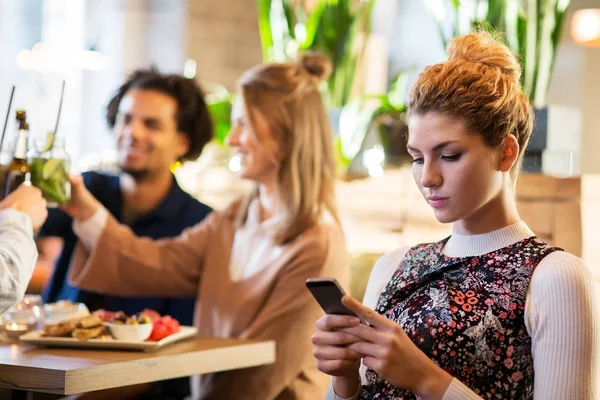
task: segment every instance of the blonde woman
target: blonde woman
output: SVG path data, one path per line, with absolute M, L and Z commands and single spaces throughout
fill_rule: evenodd
M 597 311 L 594 305 L 593 278 L 582 260 L 537 238 L 517 213 L 514 189 L 520 166 L 533 127 L 533 113 L 528 99 L 520 89 L 521 68 L 513 53 L 487 33 L 459 37 L 449 44 L 449 61 L 425 68 L 413 88 L 409 103 L 409 134 L 407 148 L 413 159 L 413 173 L 416 183 L 440 222 L 452 224 L 452 236 L 438 241 L 395 250 L 382 257 L 374 266 L 362 304 L 346 296 L 343 303 L 369 324 L 338 315 L 328 315 L 319 320 L 313 340 L 320 370 L 333 376 L 329 399 L 421 399 L 425 400 L 532 399 L 538 400 L 595 399 L 598 354 Z
M 239 81 L 239 95 L 232 114 L 233 127 L 227 141 L 241 157 L 240 177 L 256 182 L 256 189 L 246 198 L 235 202 L 222 212 L 214 212 L 201 223 L 183 232 L 179 237 L 155 241 L 134 236 L 126 226 L 119 225 L 86 190 L 79 179 L 73 178 L 73 197 L 66 210 L 75 220 L 74 228 L 81 241 L 74 255 L 70 273 L 73 284 L 85 289 L 121 295 L 198 296 L 195 319 L 201 336 L 276 340 L 276 362 L 272 365 L 222 373 L 192 380 L 192 391 L 195 399 L 315 399 L 323 396 L 327 386 L 327 378 L 318 371 L 311 355 L 310 338 L 316 319 L 322 314 L 305 286 L 305 279 L 317 276 L 333 276 L 347 283 L 345 240 L 338 222 L 334 196 L 335 168 L 330 127 L 318 88 L 320 83 L 330 72 L 330 63 L 314 53 L 290 63 L 260 65 L 246 72 Z

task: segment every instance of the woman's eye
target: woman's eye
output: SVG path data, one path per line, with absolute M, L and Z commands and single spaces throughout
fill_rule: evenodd
M 423 158 L 414 158 L 412 161 L 413 164 L 423 164 Z
M 442 160 L 451 162 L 458 161 L 462 155 L 463 154 L 458 154 L 443 156 L 441 158 Z

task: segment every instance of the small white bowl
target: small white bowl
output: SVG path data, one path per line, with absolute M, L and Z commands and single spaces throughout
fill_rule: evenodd
M 130 325 L 124 324 L 104 323 L 109 329 L 112 336 L 117 340 L 132 342 L 144 341 L 150 337 L 153 328 L 153 324 L 149 323 L 144 324 Z

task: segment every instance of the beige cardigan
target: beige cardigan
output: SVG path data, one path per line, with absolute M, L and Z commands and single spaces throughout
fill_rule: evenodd
M 226 338 L 271 339 L 276 341 L 276 362 L 271 365 L 232 371 L 192 379 L 193 398 L 214 400 L 235 399 L 261 400 L 310 399 L 324 398 L 329 378 L 318 371 L 313 357 L 310 337 L 315 330 L 315 321 L 324 314 L 305 286 L 305 279 L 312 277 L 334 277 L 347 287 L 348 279 L 347 256 L 343 234 L 337 224 L 323 222 L 305 232 L 282 248 L 281 256 L 256 274 L 244 280 L 233 283 L 229 277 L 229 261 L 235 233 L 235 205 L 222 212 L 214 212 L 201 223 L 184 231 L 180 236 L 170 239 L 153 240 L 136 237 L 128 227 L 119 224 L 112 216 L 108 217 L 106 225 L 90 255 L 80 243 L 74 252 L 70 273 L 71 283 L 84 289 L 119 295 L 177 297 L 198 295 L 195 313 L 195 324 L 201 335 Z

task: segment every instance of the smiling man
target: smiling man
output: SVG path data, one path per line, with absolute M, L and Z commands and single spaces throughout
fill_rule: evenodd
M 197 201 L 181 189 L 171 171 L 171 167 L 178 161 L 194 160 L 199 156 L 204 146 L 212 137 L 213 126 L 201 91 L 195 82 L 178 75 L 164 75 L 153 69 L 135 71 L 117 91 L 107 106 L 107 121 L 117 140 L 118 159 L 120 174 L 115 176 L 96 172 L 83 173 L 84 182 L 90 191 L 120 222 L 128 225 L 136 235 L 155 239 L 176 236 L 187 227 L 195 225 L 212 211 L 209 207 Z M 122 310 L 129 315 L 150 308 L 178 319 L 182 325 L 192 325 L 195 298 L 172 299 L 164 298 L 126 298 L 114 296 L 107 296 L 80 290 L 68 284 L 68 268 L 77 239 L 72 229 L 72 219 L 60 210 L 52 208 L 48 220 L 40 232 L 41 242 L 46 237 L 60 237 L 63 241 L 63 248 L 51 277 L 43 292 L 44 301 L 68 300 L 85 303 L 92 311 L 101 308 L 114 311 Z M 182 398 L 189 393 L 189 384 L 186 378 L 178 382 L 170 381 L 166 384 L 157 385 L 154 389 L 157 398 Z

